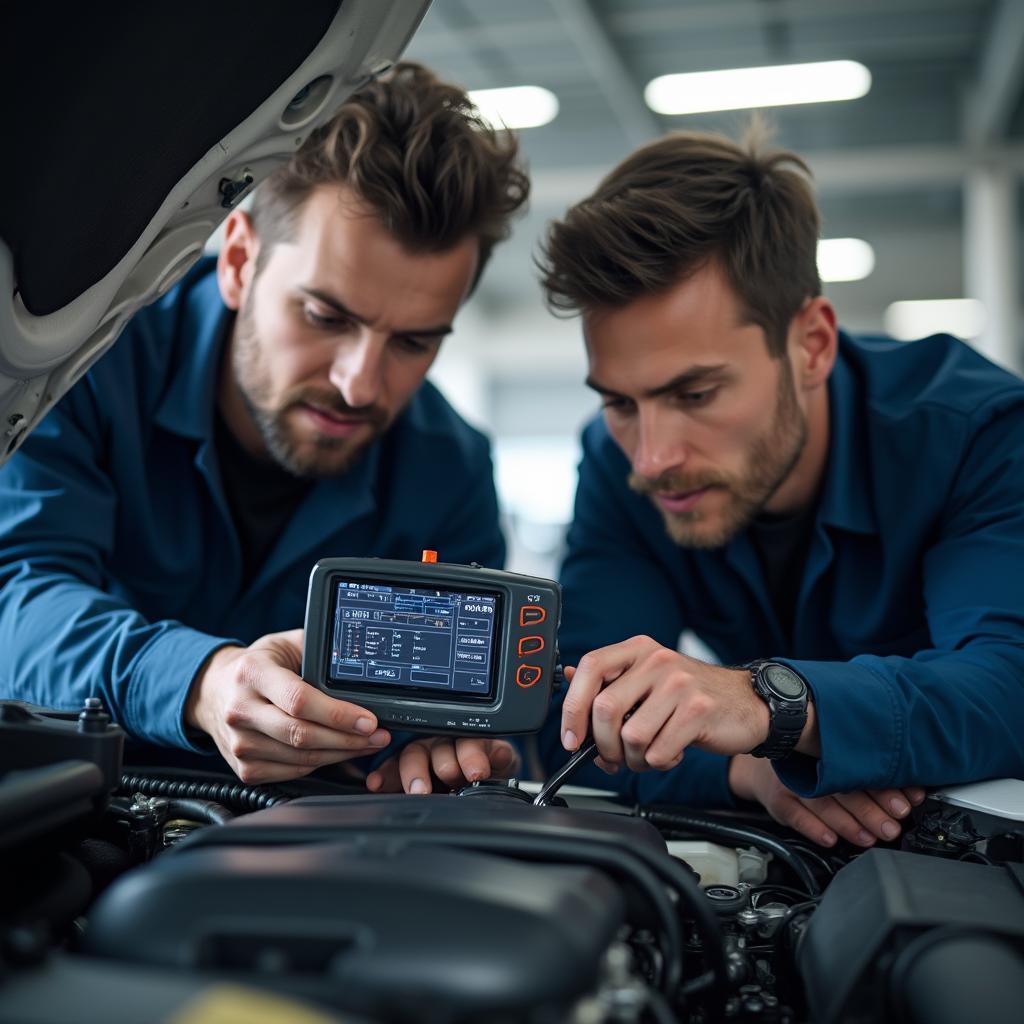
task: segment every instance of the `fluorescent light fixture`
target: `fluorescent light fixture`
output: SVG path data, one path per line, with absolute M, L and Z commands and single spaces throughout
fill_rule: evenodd
M 885 310 L 885 327 L 888 334 L 900 340 L 911 340 L 939 333 L 946 333 L 965 339 L 977 338 L 985 328 L 985 309 L 980 301 L 973 299 L 944 299 L 940 300 L 911 300 L 894 302 Z
M 820 239 L 817 249 L 817 263 L 819 275 L 824 282 L 845 282 L 862 280 L 871 274 L 875 265 L 875 255 L 872 246 L 864 240 L 855 238 Z
M 484 120 L 495 130 L 537 127 L 549 123 L 558 115 L 559 101 L 552 91 L 536 86 L 519 86 L 471 91 L 468 95 Z
M 664 75 L 654 79 L 645 87 L 645 100 L 650 108 L 660 114 L 679 115 L 703 112 L 849 100 L 863 97 L 871 88 L 871 74 L 865 66 L 855 61 L 834 61 Z

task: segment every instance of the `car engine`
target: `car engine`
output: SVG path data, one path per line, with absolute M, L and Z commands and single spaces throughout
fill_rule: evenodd
M 0 1022 L 202 1022 L 229 1021 L 633 1024 L 637 1022 L 702 1022 L 1019 1021 L 1024 1002 L 1024 821 L 931 799 L 915 811 L 897 848 L 818 850 L 755 812 L 701 812 L 679 807 L 633 807 L 587 791 L 562 791 L 546 806 L 534 805 L 536 787 L 509 779 L 427 796 L 370 795 L 361 787 L 313 778 L 286 785 L 246 786 L 224 775 L 122 765 L 123 733 L 94 701 L 77 713 L 53 712 L 8 700 L 0 709 Z

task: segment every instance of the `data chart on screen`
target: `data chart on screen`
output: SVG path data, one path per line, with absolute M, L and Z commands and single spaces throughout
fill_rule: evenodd
M 337 581 L 329 675 L 332 682 L 371 687 L 449 691 L 486 697 L 491 694 L 499 596 L 453 590 L 415 588 L 352 580 Z

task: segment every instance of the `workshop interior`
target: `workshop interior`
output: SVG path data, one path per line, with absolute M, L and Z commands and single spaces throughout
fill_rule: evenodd
M 385 727 L 429 734 L 532 736 L 566 682 L 557 653 L 562 594 L 555 580 L 571 506 L 580 425 L 595 411 L 575 325 L 545 313 L 530 256 L 548 220 L 582 197 L 628 150 L 679 127 L 735 129 L 746 112 L 658 114 L 643 97 L 646 82 L 669 72 L 842 59 L 869 67 L 872 91 L 849 103 L 781 107 L 773 116 L 781 141 L 807 155 L 820 190 L 827 240 L 862 264 L 822 278 L 847 324 L 914 338 L 932 329 L 899 322 L 940 302 L 943 327 L 1019 374 L 1024 367 L 1020 314 L 1021 175 L 1024 170 L 1024 5 L 1016 0 L 828 0 L 635 0 L 322 0 L 216 9 L 193 5 L 11 6 L 0 41 L 7 151 L 0 176 L 0 463 L 13 456 L 62 396 L 115 346 L 127 321 L 169 291 L 217 241 L 222 221 L 358 88 L 405 56 L 472 90 L 534 85 L 557 98 L 546 120 L 519 128 L 534 184 L 531 205 L 469 304 L 430 377 L 466 418 L 491 433 L 509 557 L 506 571 L 450 562 L 429 536 L 406 561 L 321 555 L 310 567 L 301 677 L 330 695 L 365 701 Z M 894 843 L 821 849 L 751 806 L 725 812 L 636 802 L 572 782 L 596 750 L 585 743 L 556 775 L 494 779 L 418 796 L 369 793 L 360 781 L 316 777 L 263 785 L 193 768 L 129 763 L 125 730 L 97 697 L 71 709 L 0 699 L 0 1020 L 1 1024 L 285 1022 L 592 1024 L 741 1021 L 787 1024 L 1002 1022 L 1024 1018 L 1024 779 L 996 779 L 930 791 Z M 438 673 L 379 666 L 368 621 L 421 622 L 428 643 L 459 649 L 450 693 L 437 697 Z

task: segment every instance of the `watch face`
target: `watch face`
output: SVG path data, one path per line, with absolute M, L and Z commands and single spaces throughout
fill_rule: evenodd
M 784 665 L 772 664 L 767 667 L 764 672 L 764 679 L 779 696 L 785 699 L 797 699 L 803 696 L 805 692 L 805 685 L 801 677 L 795 672 Z

